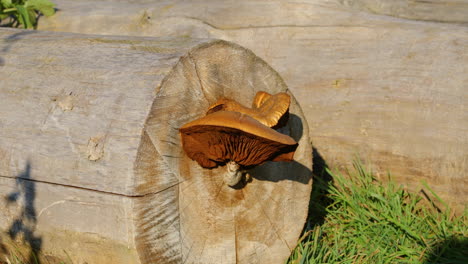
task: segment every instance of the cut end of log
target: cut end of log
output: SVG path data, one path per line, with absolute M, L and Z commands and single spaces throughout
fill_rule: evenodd
M 241 188 L 232 188 L 245 178 L 238 162 L 228 162 L 226 166 L 205 170 L 184 153 L 178 129 L 188 122 L 205 116 L 207 109 L 221 98 L 230 98 L 244 105 L 252 105 L 252 100 L 260 90 L 270 94 L 289 93 L 285 84 L 275 71 L 250 51 L 235 44 L 224 41 L 214 41 L 195 48 L 188 52 L 166 77 L 157 93 L 151 112 L 145 126 L 146 139 L 142 141 L 139 154 L 138 173 L 148 181 L 142 180 L 141 189 L 151 190 L 151 202 L 139 202 L 134 206 L 138 217 L 141 221 L 136 226 L 137 235 L 136 242 L 143 264 L 158 260 L 162 263 L 218 263 L 219 259 L 226 263 L 276 263 L 285 261 L 296 243 L 306 219 L 311 187 L 312 152 L 304 117 L 295 99 L 291 96 L 290 118 L 281 131 L 294 142 L 297 148 L 294 162 L 268 162 L 249 171 L 249 177 L 256 178 Z M 155 162 L 150 156 L 155 154 L 159 157 Z

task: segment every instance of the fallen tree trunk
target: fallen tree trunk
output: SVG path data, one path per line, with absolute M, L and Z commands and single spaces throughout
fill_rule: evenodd
M 267 163 L 249 171 L 254 179 L 243 188 L 233 189 L 222 183 L 221 168 L 206 170 L 186 156 L 181 147 L 178 128 L 187 122 L 203 116 L 210 105 L 223 96 L 249 106 L 255 93 L 262 90 L 271 93 L 288 91 L 286 85 L 275 71 L 250 51 L 229 42 L 204 39 L 114 37 L 1 29 L 0 34 L 0 127 L 0 191 L 6 202 L 1 204 L 0 228 L 7 230 L 12 238 L 21 239 L 47 254 L 63 255 L 63 249 L 77 262 L 98 263 L 277 263 L 285 260 L 294 246 L 306 220 L 311 184 L 312 153 L 307 125 L 297 101 L 292 100 L 288 125 L 282 130 L 300 143 L 292 163 Z
M 371 13 L 397 17 L 408 19 L 426 21 L 450 23 L 468 23 L 468 18 L 467 14 L 468 10 L 468 2 L 464 0 L 454 1 L 448 0 L 426 1 L 398 0 L 389 1 L 381 0 L 335 0 L 346 6 L 350 6 L 354 9 L 365 11 Z
M 468 153 L 468 128 L 466 80 L 468 73 L 468 30 L 466 26 L 447 23 L 434 23 L 429 21 L 467 23 L 468 6 L 463 2 L 440 1 L 438 5 L 432 1 L 369 1 L 365 0 L 284 2 L 280 1 L 160 1 L 156 3 L 140 0 L 129 3 L 113 0 L 112 9 L 108 8 L 108 2 L 57 0 L 60 13 L 40 21 L 39 29 L 106 34 L 156 36 L 185 36 L 218 38 L 238 43 L 252 50 L 276 69 L 296 95 L 310 126 L 310 136 L 317 151 L 331 168 L 345 169 L 352 167 L 353 158 L 359 156 L 384 180 L 389 171 L 395 180 L 418 191 L 422 188 L 421 182 L 426 181 L 441 197 L 462 209 L 468 202 Z M 356 11 L 355 9 L 428 21 L 420 22 Z

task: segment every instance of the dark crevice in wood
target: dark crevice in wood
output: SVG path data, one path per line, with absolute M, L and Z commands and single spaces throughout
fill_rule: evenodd
M 358 28 L 370 28 L 369 26 L 361 25 L 351 25 L 341 24 L 331 25 L 309 24 L 300 25 L 290 24 L 286 24 L 264 25 L 259 25 L 239 26 L 223 27 L 215 25 L 204 20 L 196 17 L 186 16 L 173 16 L 165 18 L 180 18 L 198 22 L 213 29 L 218 30 L 222 30 L 226 31 L 231 30 L 236 30 L 259 29 L 263 29 L 286 28 L 329 28 L 327 27 L 333 28 L 337 27 Z
M 207 96 L 207 92 L 203 85 L 198 68 L 197 64 L 196 63 L 194 58 L 193 58 L 191 53 L 189 51 L 188 56 L 188 58 L 191 63 L 192 65 L 193 63 L 194 70 L 196 74 L 197 78 L 199 82 L 200 88 L 203 93 L 205 98 L 209 101 Z
M 8 176 L 0 175 L 0 178 L 13 179 L 21 179 L 21 180 L 33 182 L 47 184 L 58 186 L 83 190 L 87 191 L 91 191 L 101 193 L 112 195 L 125 197 L 132 198 L 138 198 L 145 197 L 149 195 L 152 195 L 157 194 L 175 186 L 181 183 L 181 181 L 166 187 L 160 190 L 153 192 L 146 193 L 142 194 L 125 194 L 113 192 L 94 189 L 72 185 L 63 184 L 40 180 L 31 179 L 13 176 Z

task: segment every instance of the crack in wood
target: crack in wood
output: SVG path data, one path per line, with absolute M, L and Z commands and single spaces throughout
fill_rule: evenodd
M 206 26 L 215 30 L 226 31 L 240 30 L 257 29 L 264 29 L 287 28 L 337 28 L 341 27 L 346 28 L 371 28 L 370 26 L 358 25 L 351 25 L 341 24 L 331 25 L 309 24 L 298 25 L 292 24 L 284 24 L 266 25 L 262 25 L 236 26 L 224 27 L 215 25 L 202 19 L 196 17 L 186 16 L 169 16 L 165 18 L 172 18 L 183 19 L 188 20 L 193 22 L 195 21 Z
M 199 82 L 200 88 L 206 100 L 209 101 L 209 97 L 207 95 L 208 91 L 206 91 L 206 89 L 203 84 L 201 79 L 197 64 L 196 63 L 190 52 L 188 54 L 188 58 L 192 65 L 193 65 L 197 78 Z
M 157 194 L 163 192 L 168 189 L 178 185 L 182 182 L 178 182 L 162 189 L 154 192 L 150 192 L 142 194 L 125 194 L 107 191 L 89 188 L 80 186 L 63 184 L 61 183 L 56 183 L 47 181 L 31 179 L 21 177 L 11 176 L 0 175 L 0 178 L 13 179 L 17 180 L 18 179 L 30 182 L 40 183 L 47 184 L 69 188 L 79 189 L 82 190 L 95 192 L 124 197 L 133 198 L 138 198 L 145 197 L 151 195 Z

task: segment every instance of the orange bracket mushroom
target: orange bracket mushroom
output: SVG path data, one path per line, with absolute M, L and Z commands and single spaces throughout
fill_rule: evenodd
M 223 99 L 228 102 L 228 108 L 218 109 L 218 111 L 208 111 L 207 115 L 201 118 L 188 123 L 183 126 L 179 129 L 181 134 L 183 148 L 188 156 L 193 160 L 197 161 L 203 168 L 214 168 L 218 166 L 226 164 L 227 170 L 224 176 L 224 180 L 230 186 L 234 186 L 242 180 L 243 170 L 263 163 L 267 161 L 292 161 L 296 149 L 298 145 L 296 141 L 290 137 L 281 133 L 262 123 L 256 119 L 260 116 L 265 120 L 272 120 L 276 119 L 276 122 L 267 123 L 272 126 L 276 125 L 281 118 L 274 110 L 275 117 L 270 118 L 268 112 L 262 112 L 262 115 L 257 115 L 254 117 L 245 112 L 246 106 L 239 111 L 226 111 L 226 109 L 232 110 L 231 105 L 241 105 L 232 100 Z M 262 109 L 263 106 L 269 102 L 267 97 L 263 102 L 254 100 L 254 109 Z M 289 96 L 285 94 L 288 98 L 287 112 L 289 106 Z M 260 107 L 255 108 L 256 104 Z M 215 108 L 211 107 L 210 110 Z
M 207 114 L 219 111 L 233 111 L 247 114 L 261 123 L 269 127 L 279 128 L 285 125 L 288 119 L 288 113 L 290 102 L 290 96 L 286 93 L 279 93 L 274 95 L 261 91 L 256 94 L 252 104 L 252 108 L 248 108 L 233 100 L 225 98 L 221 98 L 213 105 L 209 107 Z

